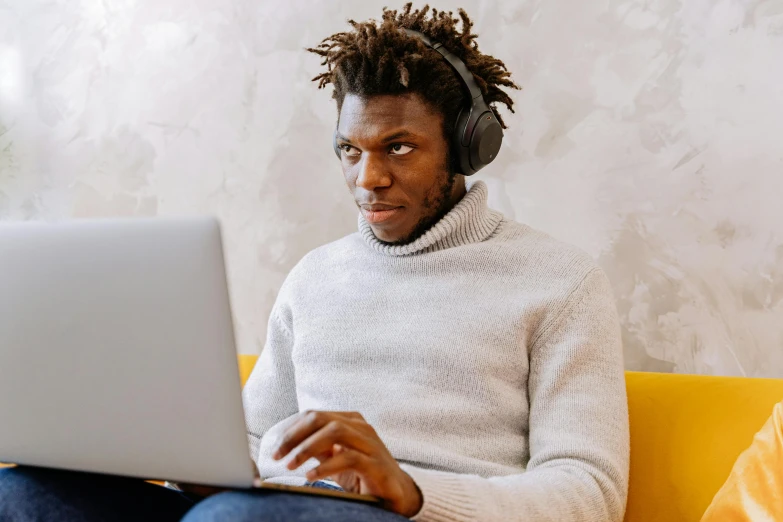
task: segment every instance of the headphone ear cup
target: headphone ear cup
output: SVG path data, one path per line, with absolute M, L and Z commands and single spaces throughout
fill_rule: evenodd
M 470 163 L 475 172 L 492 162 L 496 158 L 501 146 L 503 135 L 502 127 L 494 114 L 490 109 L 481 114 L 473 127 L 473 132 L 470 140 L 469 149 Z
M 469 141 L 467 146 L 463 144 L 463 139 L 470 115 L 470 110 L 466 110 L 463 106 L 456 119 L 456 124 L 454 129 L 454 133 L 452 137 L 452 164 L 458 173 L 469 176 L 476 172 L 471 166 L 470 161 L 470 152 Z
M 341 152 L 340 148 L 338 147 L 337 140 L 337 131 L 335 130 L 333 134 L 333 148 L 335 153 L 338 158 L 338 159 L 342 159 Z

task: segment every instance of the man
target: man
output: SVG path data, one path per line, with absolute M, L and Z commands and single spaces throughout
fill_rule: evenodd
M 466 185 L 463 164 L 452 140 L 461 110 L 467 105 L 465 85 L 442 55 L 405 29 L 418 31 L 465 62 L 487 103 L 513 105 L 504 88 L 516 88 L 502 62 L 479 52 L 468 16 L 461 10 L 462 31 L 452 14 L 407 6 L 401 12 L 384 10 L 382 22 L 351 23 L 353 30 L 328 37 L 313 51 L 323 57 L 327 70 L 316 78 L 321 88 L 332 83 L 339 112 L 335 143 L 348 187 L 360 209 L 359 232 L 312 251 L 290 272 L 270 316 L 267 345 L 243 393 L 252 454 L 262 477 L 279 482 L 301 483 L 331 480 L 331 486 L 380 497 L 381 509 L 338 500 L 236 492 L 216 494 L 192 506 L 169 490 L 113 491 L 106 487 L 73 501 L 65 481 L 21 470 L 0 476 L 0 515 L 15 490 L 21 492 L 27 510 L 43 492 L 57 509 L 79 513 L 68 520 L 98 520 L 81 514 L 109 501 L 120 508 L 145 502 L 166 508 L 166 520 L 297 520 L 416 520 L 621 521 L 626 501 L 629 455 L 628 424 L 619 328 L 612 294 L 606 277 L 586 255 L 487 208 L 487 187 L 481 182 Z
M 750 447 L 739 456 L 726 482 L 718 492 L 702 518 L 702 522 L 754 522 L 783 520 L 783 402 L 775 405 L 772 414 L 761 430 L 756 434 Z

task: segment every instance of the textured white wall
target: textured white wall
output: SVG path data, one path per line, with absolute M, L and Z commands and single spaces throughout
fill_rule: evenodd
M 580 246 L 599 258 L 614 283 L 623 325 L 628 368 L 635 369 L 783 377 L 783 0 L 539 0 L 535 1 L 447 0 L 439 8 L 465 7 L 474 18 L 482 49 L 504 59 L 523 87 L 499 160 L 480 176 L 489 183 L 494 208 Z M 54 219 L 71 216 L 217 214 L 224 223 L 240 350 L 254 353 L 262 347 L 267 316 L 284 275 L 307 250 L 355 230 L 355 212 L 329 144 L 336 113 L 328 94 L 308 82 L 319 70 L 318 60 L 301 49 L 346 26 L 345 19 L 378 16 L 386 1 L 114 0 L 0 0 L 0 219 Z

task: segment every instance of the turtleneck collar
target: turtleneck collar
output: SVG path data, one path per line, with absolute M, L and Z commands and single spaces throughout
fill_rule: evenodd
M 488 208 L 487 203 L 488 192 L 485 182 L 477 181 L 472 184 L 464 197 L 441 219 L 424 234 L 411 243 L 390 245 L 382 242 L 375 236 L 369 224 L 360 213 L 359 218 L 359 232 L 368 245 L 379 253 L 392 256 L 405 256 L 436 251 L 486 240 L 496 229 L 503 218 L 501 213 Z

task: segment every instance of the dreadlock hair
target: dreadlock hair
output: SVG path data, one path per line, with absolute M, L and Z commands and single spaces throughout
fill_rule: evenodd
M 403 28 L 421 32 L 442 45 L 462 60 L 473 75 L 487 104 L 491 107 L 502 127 L 507 128 L 495 105 L 502 102 L 513 114 L 513 101 L 503 88 L 518 89 L 504 63 L 498 59 L 480 52 L 476 41 L 477 35 L 471 32 L 473 23 L 463 9 L 458 10 L 459 20 L 450 12 L 440 11 L 427 5 L 414 11 L 411 2 L 404 5 L 401 12 L 384 8 L 381 22 L 371 19 L 365 22 L 348 21 L 354 30 L 334 34 L 326 38 L 316 47 L 306 49 L 322 57 L 327 70 L 314 78 L 320 90 L 331 83 L 334 87 L 333 96 L 340 112 L 346 94 L 354 94 L 359 96 L 417 94 L 444 115 L 444 136 L 450 144 L 459 111 L 465 104 L 466 92 L 457 74 L 441 55 L 429 48 L 420 39 L 406 35 Z M 451 166 L 454 167 L 455 154 L 451 154 Z M 461 32 L 456 28 L 461 20 Z

